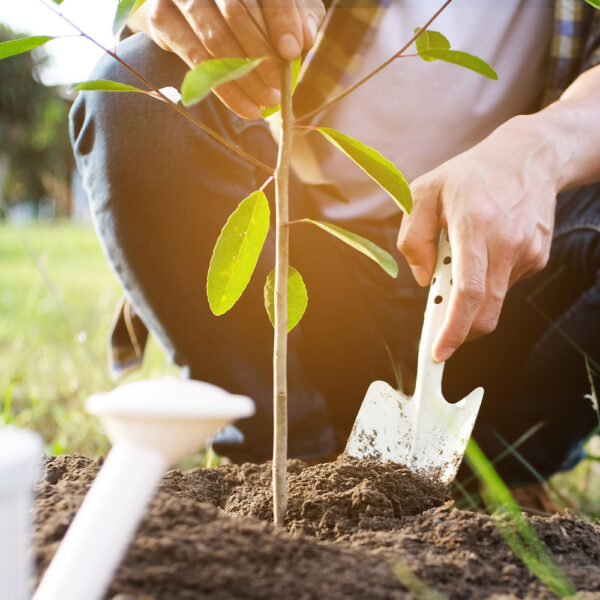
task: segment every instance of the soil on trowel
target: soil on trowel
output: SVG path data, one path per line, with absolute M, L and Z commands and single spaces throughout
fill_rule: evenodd
M 524 566 L 505 543 L 493 518 L 483 514 L 458 510 L 446 499 L 447 490 L 418 478 L 401 466 L 345 458 L 329 464 L 309 466 L 299 461 L 290 461 L 288 479 L 290 491 L 287 531 L 275 529 L 271 523 L 270 465 L 225 465 L 218 468 L 168 472 L 106 596 L 117 600 L 249 599 L 360 598 L 371 599 L 426 597 L 422 593 L 436 591 L 448 598 L 554 598 L 553 594 Z M 42 575 L 102 462 L 77 456 L 50 457 L 37 489 L 36 535 L 38 575 Z M 529 519 L 553 557 L 585 599 L 600 598 L 600 527 L 569 515 Z

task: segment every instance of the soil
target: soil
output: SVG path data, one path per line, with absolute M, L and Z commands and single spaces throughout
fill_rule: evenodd
M 106 597 L 113 600 L 272 599 L 346 599 L 435 598 L 435 592 L 452 599 L 491 598 L 551 598 L 555 597 L 508 548 L 492 516 L 456 509 L 446 490 L 419 478 L 399 465 L 344 458 L 332 463 L 310 466 L 298 461 L 290 461 L 287 531 L 275 529 L 271 523 L 270 464 L 225 465 L 212 470 L 171 471 L 166 474 L 135 539 L 117 573 Z M 50 457 L 37 489 L 36 535 L 38 576 L 43 573 L 103 461 L 76 456 Z M 529 518 L 542 541 L 584 599 L 600 598 L 600 523 L 588 524 L 572 514 Z

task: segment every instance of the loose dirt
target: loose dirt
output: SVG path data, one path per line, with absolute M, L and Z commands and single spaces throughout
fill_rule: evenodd
M 290 460 L 289 471 L 290 498 L 286 532 L 271 525 L 270 465 L 227 465 L 211 470 L 171 471 L 167 474 L 106 596 L 112 600 L 257 599 L 343 599 L 433 598 L 434 590 L 451 599 L 492 598 L 554 598 L 547 588 L 522 564 L 505 543 L 493 518 L 483 514 L 458 510 L 447 497 L 447 491 L 418 478 L 401 466 L 344 458 L 332 463 L 313 466 Z M 76 456 L 49 458 L 37 491 L 36 534 L 38 575 L 42 575 L 102 462 Z M 576 588 L 583 592 L 582 599 L 600 598 L 600 524 L 587 524 L 573 515 L 530 518 L 530 522 Z

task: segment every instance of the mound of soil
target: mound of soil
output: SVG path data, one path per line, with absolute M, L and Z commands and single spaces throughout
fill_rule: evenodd
M 341 457 L 334 462 L 309 466 L 298 460 L 289 461 L 288 476 L 289 492 L 287 518 L 288 529 L 293 533 L 300 532 L 322 539 L 336 539 L 363 529 L 397 529 L 405 516 L 418 514 L 430 508 L 440 505 L 449 498 L 448 489 L 415 475 L 402 465 L 367 460 L 363 461 L 350 457 Z M 271 463 L 260 464 L 225 465 L 214 470 L 171 471 L 165 476 L 163 484 L 180 495 L 193 494 L 192 499 L 211 503 L 230 514 L 242 517 L 255 517 L 264 521 L 272 521 Z
M 260 598 L 363 598 L 367 599 L 412 598 L 436 590 L 449 598 L 554 598 L 553 594 L 520 562 L 505 543 L 492 517 L 460 510 L 446 499 L 447 491 L 419 478 L 397 465 L 342 458 L 334 463 L 312 466 L 290 460 L 290 499 L 287 523 L 289 531 L 277 530 L 271 525 L 270 465 L 229 465 L 210 470 L 174 471 L 167 472 L 135 539 L 113 581 L 107 598 L 122 600 L 152 600 Z M 49 458 L 37 491 L 36 535 L 38 575 L 42 575 L 102 462 L 77 456 Z M 530 518 L 532 524 L 558 564 L 585 598 L 600 597 L 600 525 L 583 522 L 573 515 Z

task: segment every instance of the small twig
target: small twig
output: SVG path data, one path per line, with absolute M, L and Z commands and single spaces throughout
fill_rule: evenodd
M 268 185 L 274 181 L 274 175 L 272 175 L 263 183 L 259 189 L 259 191 L 265 192 L 264 191 L 268 186 Z
M 356 83 L 350 86 L 333 98 L 323 103 L 313 110 L 297 118 L 297 122 L 305 121 L 325 110 L 345 97 L 354 91 L 390 64 L 397 58 L 402 57 L 404 52 L 421 36 L 445 9 L 449 5 L 452 0 L 446 0 L 444 3 L 418 32 L 397 52 L 391 57 Z
M 255 166 L 273 176 L 274 170 L 263 162 L 255 158 L 207 126 L 165 95 L 137 70 L 124 60 L 119 57 L 117 53 L 110 50 L 89 35 L 67 17 L 58 9 L 40 0 L 41 3 L 72 27 L 78 31 L 80 35 L 94 44 L 114 59 L 163 100 L 178 112 L 191 121 L 209 135 L 221 143 L 229 149 L 248 161 Z

